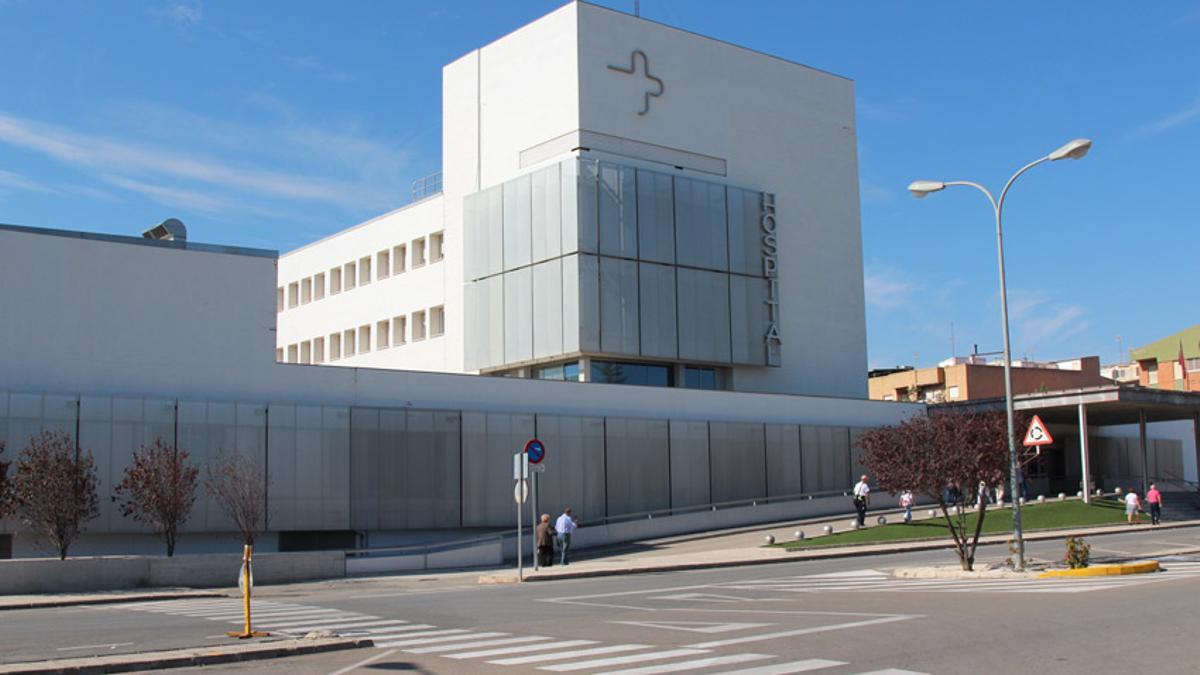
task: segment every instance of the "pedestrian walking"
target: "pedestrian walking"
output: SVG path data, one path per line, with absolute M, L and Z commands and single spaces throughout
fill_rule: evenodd
M 904 524 L 911 524 L 912 520 L 912 512 L 915 499 L 911 490 L 904 490 L 901 495 L 899 504 L 904 510 Z
M 1148 491 L 1146 495 L 1146 502 L 1149 506 L 1152 525 L 1159 525 L 1161 521 L 1161 517 L 1162 495 L 1157 489 L 1155 484 L 1151 483 Z
M 1128 525 L 1137 523 L 1137 513 L 1140 509 L 1141 505 L 1138 495 L 1134 490 L 1130 489 L 1127 493 L 1124 499 Z
M 539 567 L 550 567 L 553 563 L 554 542 L 556 531 L 551 523 L 549 514 L 541 514 L 540 521 L 536 528 L 535 535 L 535 541 L 537 557 L 537 563 Z
M 988 487 L 985 481 L 980 481 L 978 485 L 976 508 L 981 509 L 985 507 L 989 500 L 988 495 Z
M 869 499 L 870 489 L 867 482 L 868 476 L 862 475 L 859 482 L 853 487 L 853 498 L 854 504 L 857 514 L 858 523 L 859 527 L 864 527 Z
M 569 565 L 568 555 L 572 533 L 578 528 L 578 521 L 573 517 L 571 508 L 567 507 L 556 521 L 555 526 L 560 554 L 560 563 L 563 565 Z

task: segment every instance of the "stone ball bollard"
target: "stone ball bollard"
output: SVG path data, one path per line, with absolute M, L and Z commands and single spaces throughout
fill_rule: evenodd
M 1099 497 L 1104 495 L 1103 494 L 1103 490 L 1101 488 L 1097 488 L 1095 491 L 1095 496 Z
M 1064 492 L 1059 492 L 1057 496 L 1059 501 L 1061 501 L 1065 500 L 1066 496 Z
M 1084 497 L 1084 493 L 1081 489 L 1080 491 L 1077 491 L 1076 496 L 1076 497 L 1081 499 Z
M 857 520 L 852 520 L 850 524 L 851 528 L 856 530 L 860 528 L 860 527 Z
M 823 525 L 823 530 L 824 534 L 828 535 L 832 533 L 834 529 L 832 525 L 825 525 L 824 527 Z
M 1037 502 L 1040 504 L 1044 504 L 1045 502 L 1045 496 L 1040 494 L 1037 498 Z
M 929 517 L 934 518 L 932 517 L 936 517 L 937 513 L 935 509 L 929 509 L 927 513 Z
M 775 537 L 772 535 L 766 535 L 765 539 L 767 544 L 767 545 L 771 545 L 775 543 Z
M 804 530 L 797 530 L 794 534 L 795 540 L 804 540 L 806 536 Z
M 877 519 L 877 524 L 882 525 L 886 525 L 887 523 L 887 519 L 886 517 L 881 515 Z
M 1020 506 L 1021 505 L 1025 505 L 1026 503 L 1026 499 L 1023 497 L 1019 499 Z
M 1114 493 L 1118 496 L 1122 495 L 1124 493 L 1123 492 L 1122 488 L 1118 487 L 1114 490 Z

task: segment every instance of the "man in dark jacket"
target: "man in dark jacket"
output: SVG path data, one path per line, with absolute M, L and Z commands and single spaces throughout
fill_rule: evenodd
M 537 563 L 539 567 L 547 567 L 552 566 L 554 545 L 554 540 L 556 533 L 551 523 L 549 514 L 542 514 L 535 531 L 535 541 L 537 557 Z

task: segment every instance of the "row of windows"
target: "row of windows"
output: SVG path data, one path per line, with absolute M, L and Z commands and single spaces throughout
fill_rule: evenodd
M 718 388 L 716 368 L 688 366 L 684 367 L 684 380 L 681 384 L 676 382 L 674 366 L 670 364 L 643 363 L 591 360 L 590 377 L 592 382 L 668 387 L 679 386 L 686 388 L 714 390 Z M 579 361 L 570 362 L 535 368 L 533 372 L 534 379 L 569 381 L 580 381 L 581 371 Z
M 308 340 L 276 349 L 276 360 L 280 362 L 308 364 L 321 364 L 402 345 L 444 335 L 445 329 L 445 307 L 440 305 L 429 309 L 378 321 L 374 325 L 368 324 Z
M 400 274 L 410 268 L 415 269 L 444 259 L 444 232 L 438 232 L 411 241 L 411 266 L 408 262 L 410 244 L 402 244 L 377 252 L 373 257 L 369 255 L 323 272 L 277 288 L 277 313 L 290 309 L 362 286 Z

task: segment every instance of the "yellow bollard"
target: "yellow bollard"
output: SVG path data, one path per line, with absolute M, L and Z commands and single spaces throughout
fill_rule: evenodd
M 228 636 L 243 639 L 257 637 L 266 637 L 270 634 L 266 632 L 257 632 L 252 630 L 251 611 L 252 576 L 251 577 L 252 545 L 244 545 L 243 562 L 240 583 L 243 593 L 244 627 L 243 632 L 227 632 Z

